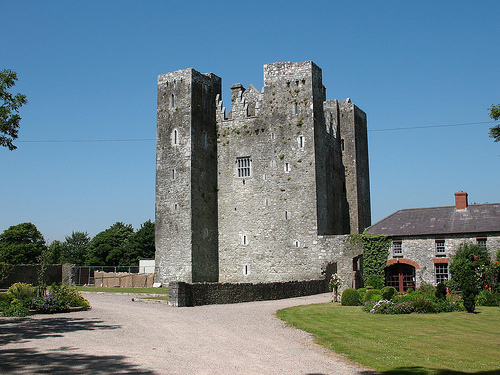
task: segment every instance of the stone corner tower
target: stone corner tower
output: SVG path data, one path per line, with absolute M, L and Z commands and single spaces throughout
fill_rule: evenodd
M 156 282 L 181 281 L 190 282 L 207 281 L 218 282 L 217 172 L 216 137 L 216 98 L 221 94 L 221 79 L 211 73 L 202 74 L 193 69 L 186 69 L 158 76 L 156 188 L 156 266 L 159 270 Z

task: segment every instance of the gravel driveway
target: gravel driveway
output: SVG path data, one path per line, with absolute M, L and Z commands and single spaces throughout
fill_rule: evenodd
M 0 373 L 13 374 L 258 374 L 375 374 L 371 370 L 350 362 L 339 356 L 315 344 L 309 334 L 287 326 L 273 315 L 276 310 L 290 306 L 328 301 L 328 294 L 273 301 L 265 301 L 226 305 L 216 305 L 182 308 L 176 308 L 158 303 L 132 302 L 132 296 L 128 295 L 84 293 L 94 308 L 89 311 L 47 315 L 38 315 L 26 318 L 0 318 Z

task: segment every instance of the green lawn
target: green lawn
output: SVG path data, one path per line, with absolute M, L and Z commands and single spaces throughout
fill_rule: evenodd
M 123 287 L 124 288 L 117 287 L 100 287 L 82 286 L 78 286 L 77 289 L 78 291 L 95 292 L 119 293 L 137 293 L 160 294 L 168 294 L 168 288 L 164 287 L 158 288 L 141 288 Z
M 419 375 L 423 374 L 444 375 L 473 373 L 487 375 L 500 374 L 500 307 L 476 307 L 477 314 L 469 314 L 461 312 L 434 314 L 382 315 L 363 312 L 360 307 L 350 307 L 329 303 L 286 308 L 277 312 L 279 318 L 298 328 L 316 335 L 320 344 L 334 351 L 345 355 L 352 360 L 387 374 L 406 374 Z

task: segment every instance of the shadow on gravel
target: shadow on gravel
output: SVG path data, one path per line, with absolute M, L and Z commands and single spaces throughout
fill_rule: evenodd
M 14 373 L 17 374 L 69 374 L 73 375 L 88 374 L 111 374 L 115 373 L 124 374 L 133 374 L 154 375 L 155 372 L 148 370 L 143 370 L 133 364 L 126 362 L 126 357 L 122 356 L 98 356 L 75 353 L 70 353 L 74 348 L 62 347 L 50 352 L 41 352 L 31 349 L 14 349 L 0 350 L 0 355 L 2 374 Z
M 25 318 L 16 318 L 0 319 L 0 346 L 15 342 L 21 342 L 29 340 L 42 339 L 49 337 L 59 337 L 68 332 L 84 330 L 107 330 L 120 328 L 120 325 L 105 325 L 102 321 L 79 318 L 61 317 L 52 317 L 47 315 L 41 319 Z

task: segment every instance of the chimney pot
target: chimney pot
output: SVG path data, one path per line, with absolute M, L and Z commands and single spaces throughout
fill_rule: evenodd
M 462 210 L 467 208 L 468 206 L 468 195 L 466 192 L 460 191 L 455 193 L 455 205 L 457 210 Z

